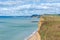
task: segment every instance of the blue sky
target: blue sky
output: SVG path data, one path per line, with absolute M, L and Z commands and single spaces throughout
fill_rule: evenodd
M 60 14 L 60 0 L 0 0 L 0 16 L 29 16 L 33 14 Z

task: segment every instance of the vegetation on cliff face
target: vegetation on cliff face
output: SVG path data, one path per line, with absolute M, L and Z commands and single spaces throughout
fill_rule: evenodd
M 43 21 L 42 22 L 43 22 L 40 27 L 40 30 L 41 40 L 60 40 L 60 16 L 53 16 L 49 15 L 51 16 L 42 16 L 41 18 L 45 20 Z M 41 20 L 39 21 L 41 22 Z

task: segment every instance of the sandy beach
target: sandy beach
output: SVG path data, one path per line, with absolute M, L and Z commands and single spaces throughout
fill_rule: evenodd
M 32 35 L 32 36 L 27 39 L 28 40 L 41 40 L 41 38 L 38 32 L 36 32 L 36 33 Z

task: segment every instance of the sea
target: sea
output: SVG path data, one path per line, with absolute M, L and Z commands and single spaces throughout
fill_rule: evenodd
M 12 16 L 0 16 L 0 40 L 24 40 L 28 37 L 35 31 L 37 30 L 38 26 L 38 22 L 31 22 L 34 21 L 39 21 L 39 18 L 26 17 L 22 17 Z

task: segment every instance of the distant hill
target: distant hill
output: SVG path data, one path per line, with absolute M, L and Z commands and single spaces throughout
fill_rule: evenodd
M 30 17 L 35 17 L 40 18 L 41 15 L 34 14 Z

